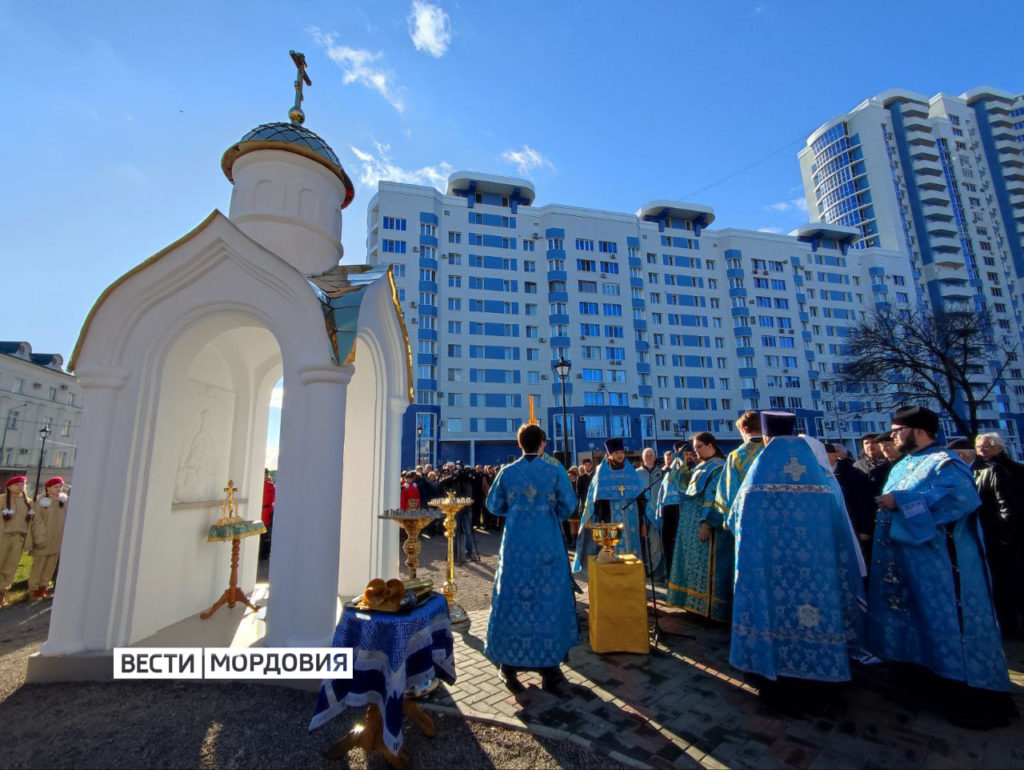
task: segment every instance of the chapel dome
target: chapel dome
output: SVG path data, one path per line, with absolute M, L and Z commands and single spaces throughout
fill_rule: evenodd
M 229 180 L 233 182 L 232 169 L 234 162 L 244 154 L 258 150 L 271 149 L 294 152 L 322 165 L 336 175 L 345 187 L 346 193 L 341 208 L 346 207 L 354 197 L 354 186 L 342 166 L 338 157 L 330 147 L 320 136 L 299 124 L 292 122 L 275 122 L 260 125 L 246 133 L 238 142 L 227 149 L 222 157 L 222 169 Z

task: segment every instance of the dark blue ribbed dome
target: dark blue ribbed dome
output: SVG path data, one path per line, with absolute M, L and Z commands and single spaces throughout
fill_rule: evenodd
M 346 192 L 341 208 L 345 208 L 354 197 L 354 186 L 342 166 L 338 157 L 325 141 L 315 133 L 297 123 L 275 122 L 258 126 L 248 132 L 235 144 L 229 147 L 222 157 L 221 164 L 226 177 L 233 182 L 232 166 L 239 157 L 247 153 L 264 149 L 279 149 L 273 145 L 280 145 L 280 149 L 300 154 L 326 167 L 340 179 L 345 186 Z
M 240 142 L 259 141 L 279 142 L 304 146 L 320 155 L 337 166 L 341 165 L 339 158 L 324 140 L 315 133 L 301 125 L 284 122 L 275 122 L 258 126 L 247 133 L 241 138 Z

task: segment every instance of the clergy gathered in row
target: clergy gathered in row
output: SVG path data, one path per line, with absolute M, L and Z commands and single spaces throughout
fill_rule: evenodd
M 603 521 L 623 524 L 617 553 L 643 555 L 648 571 L 664 581 L 667 602 L 714 623 L 731 623 L 730 662 L 757 687 L 765 701 L 783 710 L 799 709 L 829 695 L 834 684 L 849 681 L 857 664 L 887 664 L 892 681 L 943 707 L 953 723 L 978 728 L 1005 725 L 1015 714 L 979 514 L 982 504 L 971 469 L 955 451 L 937 445 L 938 415 L 921 406 L 896 411 L 890 433 L 871 438 L 881 453 L 891 444 L 885 480 L 868 495 L 875 511 L 869 527 L 862 512 L 856 522 L 836 473 L 843 450 L 810 437 L 794 435 L 796 416 L 785 412 L 746 412 L 735 423 L 743 442 L 727 456 L 714 435 L 704 432 L 678 443 L 659 469 L 650 455 L 637 470 L 627 461 L 624 440 L 611 438 L 578 504 L 565 468 L 543 455 L 544 437 L 539 425 L 524 426 L 518 434 L 524 457 L 497 473 L 486 507 L 507 519 L 496 576 L 486 654 L 498 665 L 508 688 L 519 692 L 518 672 L 539 670 L 547 690 L 565 686 L 559 665 L 579 638 L 562 524 L 579 506 L 580 528 L 571 569 L 582 577 L 597 549 L 587 525 Z

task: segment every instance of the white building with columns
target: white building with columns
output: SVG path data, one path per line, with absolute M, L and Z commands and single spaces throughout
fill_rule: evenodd
M 353 198 L 353 185 L 328 144 L 301 124 L 301 112 L 290 123 L 261 124 L 226 151 L 221 165 L 233 188 L 228 216 L 216 210 L 194 230 L 122 276 L 101 295 L 87 318 L 69 364 L 85 393 L 79 459 L 48 640 L 30 666 L 30 679 L 75 678 L 75 660 L 154 638 L 168 627 L 206 629 L 195 616 L 217 599 L 227 584 L 230 549 L 205 539 L 220 511 L 223 486 L 234 480 L 243 518 L 259 518 L 271 390 L 284 377 L 274 538 L 263 640 L 267 646 L 329 646 L 342 599 L 361 592 L 369 578 L 399 574 L 398 528 L 376 517 L 387 507 L 397 507 L 401 419 L 410 402 L 411 356 L 391 272 L 340 266 L 342 210 Z M 239 586 L 250 592 L 256 581 L 257 541 L 242 540 Z M 241 617 L 241 605 L 214 617 Z

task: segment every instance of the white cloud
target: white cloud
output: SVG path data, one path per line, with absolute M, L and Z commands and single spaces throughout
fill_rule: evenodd
M 374 141 L 375 152 L 368 152 L 354 146 L 349 147 L 362 166 L 358 176 L 361 184 L 368 187 L 375 188 L 380 180 L 392 181 L 413 184 L 430 185 L 442 191 L 446 190 L 448 177 L 454 170 L 450 163 L 443 161 L 433 166 L 424 166 L 417 169 L 406 169 L 394 164 L 390 154 L 390 144 Z
M 277 386 L 272 391 L 269 407 L 274 408 L 281 409 L 283 404 L 283 386 Z
M 373 53 L 367 50 L 350 48 L 336 43 L 335 33 L 325 34 L 315 27 L 308 30 L 316 42 L 324 48 L 329 58 L 343 70 L 343 82 L 346 86 L 355 82 L 380 93 L 398 112 L 404 112 L 405 104 L 399 94 L 400 88 L 396 85 L 393 73 L 376 64 L 383 58 L 383 52 Z
M 778 212 L 798 211 L 806 213 L 808 210 L 806 200 L 803 196 L 777 202 L 766 205 L 766 209 Z
M 503 160 L 516 166 L 520 174 L 527 175 L 531 169 L 546 166 L 550 168 L 554 167 L 552 163 L 539 152 L 528 145 L 524 144 L 520 149 L 516 150 L 510 149 L 503 152 L 502 157 Z
M 413 0 L 409 14 L 407 18 L 411 39 L 416 49 L 427 53 L 437 58 L 441 58 L 446 52 L 451 40 L 451 28 L 449 16 L 441 7 L 422 0 Z
M 783 232 L 783 228 L 773 227 L 761 227 L 763 228 L 758 228 L 758 232 L 768 233 L 773 234 L 780 234 Z

